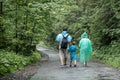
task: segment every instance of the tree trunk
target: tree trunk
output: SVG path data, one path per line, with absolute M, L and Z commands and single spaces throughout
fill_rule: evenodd
M 0 17 L 3 13 L 3 2 L 0 2 Z
M 17 32 L 18 24 L 17 26 L 18 20 L 18 16 L 17 18 L 18 14 L 18 5 L 16 1 L 16 14 L 15 12 L 16 17 L 15 21 L 16 33 L 16 40 L 18 37 L 17 33 L 19 32 Z M 16 42 L 16 55 L 18 52 L 18 44 Z

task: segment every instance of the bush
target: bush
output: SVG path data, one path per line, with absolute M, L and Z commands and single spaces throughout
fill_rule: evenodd
M 120 56 L 119 58 L 120 54 L 117 55 L 117 56 L 113 54 L 101 54 L 97 52 L 93 52 L 92 57 L 93 58 L 98 60 L 104 63 L 116 68 L 120 69 Z
M 21 69 L 27 65 L 34 62 L 38 61 L 41 57 L 39 53 L 37 52 L 32 52 L 34 53 L 30 56 L 26 56 L 28 57 L 16 54 L 13 52 L 0 51 L 0 75 L 3 75 L 14 72 Z

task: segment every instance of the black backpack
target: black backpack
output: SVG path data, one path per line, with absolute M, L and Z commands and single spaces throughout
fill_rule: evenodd
M 61 44 L 61 48 L 63 49 L 67 49 L 68 43 L 67 36 L 68 38 L 69 34 L 65 37 L 64 36 L 62 33 L 63 38 Z

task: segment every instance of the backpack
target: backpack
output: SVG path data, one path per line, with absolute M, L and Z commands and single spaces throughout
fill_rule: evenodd
M 61 44 L 61 48 L 63 49 L 67 49 L 68 43 L 67 36 L 68 38 L 69 34 L 65 37 L 64 36 L 62 33 L 63 38 Z

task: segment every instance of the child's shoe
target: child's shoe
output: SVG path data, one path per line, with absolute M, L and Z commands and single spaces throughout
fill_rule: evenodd
M 74 67 L 77 67 L 77 65 L 74 65 Z

